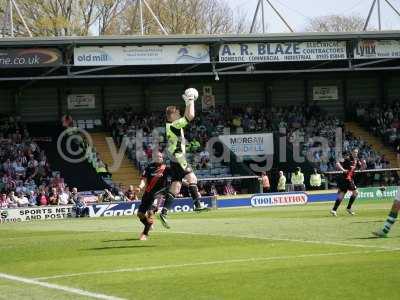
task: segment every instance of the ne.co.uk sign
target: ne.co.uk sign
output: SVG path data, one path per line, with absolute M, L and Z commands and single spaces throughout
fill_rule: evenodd
M 295 193 L 286 193 L 268 194 L 264 194 L 254 195 L 250 200 L 251 206 L 256 207 L 282 206 L 307 204 L 308 198 L 307 194 L 302 192 L 297 192 Z

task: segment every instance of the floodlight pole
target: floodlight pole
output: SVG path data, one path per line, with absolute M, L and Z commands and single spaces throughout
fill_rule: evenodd
M 20 11 L 18 6 L 14 0 L 11 0 L 16 10 L 18 15 L 22 22 L 30 37 L 32 37 L 32 34 L 27 25 L 24 18 L 23 17 Z
M 289 30 L 290 32 L 294 32 L 294 31 L 288 23 L 279 12 L 272 4 L 270 1 L 271 0 L 266 0 L 271 7 L 278 16 L 286 26 Z
M 381 30 L 381 11 L 380 0 L 377 0 L 377 5 L 378 3 L 377 7 L 378 19 L 378 26 L 380 32 Z
M 144 33 L 144 29 L 143 14 L 142 0 L 137 0 L 139 1 L 139 5 L 140 21 L 141 34 L 143 37 Z
M 366 31 L 367 28 L 371 17 L 373 11 L 377 0 L 373 0 L 371 7 L 369 11 L 368 16 L 364 25 L 363 31 Z
M 382 28 L 381 23 L 381 9 L 380 0 L 373 0 L 371 7 L 369 11 L 367 19 L 364 26 L 363 31 L 366 31 L 367 28 L 372 14 L 376 3 L 377 3 L 378 24 L 378 26 L 380 32 Z M 389 0 L 385 0 L 385 1 L 394 12 L 400 17 L 400 13 L 399 10 L 396 9 Z
M 159 19 L 154 12 L 146 0 L 136 0 L 136 7 L 139 6 L 139 17 L 141 34 L 142 36 L 145 34 L 144 29 L 143 7 L 143 3 L 150 13 L 152 17 L 155 21 L 164 35 L 168 35 L 168 33 L 164 27 L 161 23 Z M 137 11 L 137 7 L 135 10 Z
M 263 29 L 263 33 L 265 33 L 265 23 L 264 4 L 264 0 L 259 0 L 254 14 L 252 24 L 250 29 L 250 33 L 253 33 L 256 21 L 260 7 L 261 5 L 262 21 Z M 285 25 L 289 30 L 290 32 L 294 32 L 294 31 L 285 19 L 280 13 L 274 6 L 271 2 L 270 0 L 265 0 L 275 13 Z
M 265 22 L 264 7 L 264 3 L 263 0 L 261 4 L 262 18 L 262 28 L 264 34 L 265 32 Z
M 147 2 L 146 0 L 141 0 L 143 1 L 145 5 L 148 9 L 155 20 L 163 33 L 166 35 L 168 35 L 167 31 L 165 29 L 161 23 L 159 19 L 155 14 L 148 3 Z
M 10 29 L 11 37 L 14 37 L 14 30 L 13 15 L 12 0 L 9 0 L 9 8 L 10 24 Z
M 400 18 L 400 13 L 392 4 L 389 0 L 385 0 L 385 1 L 392 9 Z
M 9 0 L 8 3 L 8 7 L 6 11 L 10 14 L 7 16 L 6 14 L 4 17 L 4 28 L 5 28 L 9 27 L 10 33 L 9 33 L 11 37 L 15 37 L 14 30 L 14 16 L 13 9 L 15 9 L 17 13 L 18 16 L 22 22 L 24 27 L 28 33 L 31 38 L 32 34 L 28 27 L 22 14 L 17 4 L 14 0 Z
M 250 33 L 253 33 L 254 28 L 258 13 L 259 9 L 260 6 L 263 0 L 258 0 L 257 6 L 253 17 L 252 24 L 250 29 Z

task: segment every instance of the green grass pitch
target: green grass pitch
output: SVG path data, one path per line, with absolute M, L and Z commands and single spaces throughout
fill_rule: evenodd
M 39 221 L 0 225 L 0 299 L 196 299 L 395 299 L 400 299 L 400 224 L 395 224 L 389 238 L 383 239 L 372 238 L 371 232 L 381 227 L 391 205 L 391 201 L 360 201 L 354 205 L 358 215 L 351 217 L 345 212 L 344 205 L 339 209 L 339 216 L 335 218 L 328 215 L 332 203 L 324 203 L 287 207 L 218 210 L 200 214 L 192 213 L 170 215 L 171 230 L 164 230 L 158 221 L 148 241 L 138 241 L 141 225 L 135 217 L 71 219 L 55 221 Z M 18 278 L 6 278 L 9 274 Z

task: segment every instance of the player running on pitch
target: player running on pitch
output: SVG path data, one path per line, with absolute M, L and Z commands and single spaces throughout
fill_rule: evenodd
M 166 189 L 167 181 L 167 175 L 168 169 L 163 162 L 163 155 L 160 151 L 156 155 L 154 162 L 150 163 L 145 169 L 142 175 L 140 183 L 137 189 L 139 192 L 145 188 L 145 191 L 142 197 L 141 205 L 139 207 L 137 216 L 144 226 L 143 232 L 140 235 L 139 240 L 147 240 L 147 238 L 154 222 L 154 213 L 156 212 L 157 208 L 153 206 L 154 201 L 157 196 L 162 193 L 165 193 Z
M 344 173 L 338 175 L 338 188 L 337 199 L 331 211 L 331 216 L 337 216 L 337 210 L 341 203 L 348 190 L 352 192 L 346 211 L 351 215 L 355 215 L 354 211 L 352 210 L 352 206 L 358 194 L 357 188 L 354 182 L 354 177 L 356 169 L 364 169 L 366 165 L 365 160 L 361 161 L 358 157 L 358 149 L 354 148 L 351 153 L 351 154 L 346 157 L 342 163 L 337 162 L 336 167 Z
M 197 185 L 197 179 L 191 167 L 186 160 L 184 131 L 183 130 L 195 116 L 195 102 L 198 98 L 198 94 L 197 90 L 193 88 L 188 88 L 182 96 L 186 105 L 184 116 L 181 117 L 179 109 L 175 106 L 168 106 L 166 109 L 166 115 L 167 121 L 166 125 L 167 147 L 167 154 L 171 160 L 170 169 L 172 182 L 167 193 L 166 193 L 164 206 L 159 216 L 162 223 L 166 228 L 170 228 L 170 227 L 167 221 L 167 213 L 170 208 L 175 197 L 180 192 L 183 178 L 189 185 L 189 192 L 194 204 L 194 211 L 203 211 L 209 209 L 199 200 L 200 196 Z
M 394 224 L 398 216 L 398 214 L 400 210 L 400 187 L 399 187 L 394 201 L 390 212 L 383 226 L 383 228 L 377 231 L 373 232 L 374 235 L 378 237 L 387 237 L 387 234 L 390 232 L 391 228 Z

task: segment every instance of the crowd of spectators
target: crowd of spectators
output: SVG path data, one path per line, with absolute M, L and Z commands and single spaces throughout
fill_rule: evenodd
M 209 158 L 210 154 L 205 146 L 209 138 L 223 134 L 240 133 L 275 132 L 282 131 L 286 134 L 288 141 L 294 145 L 299 144 L 299 154 L 308 158 L 313 167 L 320 173 L 336 170 L 336 161 L 341 158 L 336 155 L 336 135 L 338 128 L 342 130 L 342 151 L 349 152 L 355 148 L 359 149 L 360 156 L 367 161 L 367 168 L 372 169 L 389 167 L 389 163 L 386 158 L 364 141 L 348 132 L 339 118 L 325 113 L 317 105 L 307 106 L 272 107 L 268 112 L 264 108 L 256 109 L 252 105 L 236 107 L 219 106 L 210 111 L 198 113 L 194 122 L 190 124 L 185 134 L 188 141 L 187 152 L 192 165 L 199 177 L 214 177 L 231 175 L 229 167 L 214 164 Z M 130 156 L 137 164 L 139 168 L 144 168 L 151 159 L 155 138 L 163 150 L 164 144 L 164 114 L 160 112 L 148 114 L 139 114 L 129 107 L 119 110 L 115 110 L 107 112 L 106 122 L 115 140 L 120 144 L 125 140 L 128 146 Z M 136 143 L 139 130 L 142 137 L 142 142 L 139 149 Z M 212 174 L 213 169 L 225 168 L 224 172 Z M 213 189 L 220 194 L 225 193 L 223 187 Z M 400 105 L 396 105 L 396 113 L 400 111 Z M 212 186 L 208 185 L 207 189 L 209 194 Z M 382 119 L 388 119 L 388 115 L 383 115 Z M 328 143 L 321 143 L 322 137 Z M 319 151 L 314 150 L 319 146 Z
M 320 181 L 318 174 L 334 170 L 337 159 L 335 149 L 335 135 L 338 128 L 346 129 L 338 118 L 324 114 L 317 106 L 272 107 L 268 112 L 264 109 L 255 109 L 251 106 L 233 107 L 220 106 L 211 111 L 198 113 L 194 122 L 190 124 L 185 135 L 188 139 L 187 148 L 189 159 L 199 177 L 226 177 L 231 175 L 229 166 L 210 161 L 210 154 L 205 146 L 210 137 L 231 133 L 277 132 L 284 130 L 290 143 L 300 145 L 300 153 L 307 158 L 310 150 L 322 145 L 320 151 L 313 151 L 312 163 L 315 168 L 313 175 L 314 185 Z M 40 205 L 60 205 L 73 203 L 73 193 L 65 183 L 58 172 L 53 172 L 45 154 L 30 136 L 26 125 L 11 116 L 0 120 L 0 208 Z M 152 159 L 153 146 L 156 139 L 162 150 L 165 145 L 164 134 L 164 113 L 138 114 L 130 106 L 122 109 L 107 112 L 106 123 L 119 147 L 123 141 L 127 143 L 129 156 L 141 169 Z M 400 154 L 400 103 L 394 103 L 386 106 L 358 106 L 355 111 L 358 119 L 369 127 L 371 131 L 383 138 L 385 142 L 399 148 Z M 348 131 L 344 131 L 343 142 L 343 151 L 348 152 L 357 147 L 362 158 L 366 160 L 368 169 L 377 169 L 390 167 L 389 161 L 375 149 Z M 233 195 L 241 192 L 239 182 L 216 181 L 200 184 L 200 192 L 204 195 Z M 94 148 L 90 149 L 88 160 L 98 172 L 108 176 L 107 168 Z M 139 198 L 132 186 L 125 190 L 120 188 L 118 193 L 109 193 L 110 199 L 116 195 L 126 200 L 133 201 Z M 279 177 L 278 191 L 287 183 L 284 173 L 289 174 L 290 183 L 300 186 L 297 176 L 285 170 Z M 265 191 L 270 190 L 268 175 L 265 173 L 262 185 Z M 328 141 L 327 145 L 320 142 L 321 136 Z M 141 144 L 137 144 L 139 133 L 141 136 Z M 186 196 L 183 188 L 181 196 Z
M 100 155 L 97 151 L 95 147 L 91 145 L 84 145 L 83 147 L 86 154 L 88 163 L 89 163 L 96 172 L 106 183 L 110 183 L 111 182 L 111 178 L 112 176 L 108 169 L 108 168 L 107 164 L 103 161 Z
M 384 156 L 380 154 L 367 143 L 363 140 L 355 136 L 350 132 L 346 130 L 342 121 L 336 117 L 322 113 L 317 107 L 305 111 L 298 108 L 292 116 L 296 116 L 294 120 L 290 122 L 290 117 L 281 121 L 280 126 L 287 128 L 288 135 L 290 143 L 302 143 L 300 147 L 301 154 L 308 159 L 319 172 L 336 171 L 335 163 L 342 158 L 337 156 L 336 134 L 341 134 L 342 138 L 342 153 L 350 153 L 354 148 L 358 148 L 360 157 L 366 160 L 368 169 L 386 168 L 389 163 Z M 319 151 L 315 151 L 315 147 L 320 147 Z M 324 138 L 325 143 L 320 140 Z
M 366 128 L 377 136 L 380 137 L 385 145 L 392 146 L 396 151 L 399 159 L 400 149 L 400 102 L 398 101 L 389 104 L 383 104 L 379 105 L 373 104 L 369 105 L 357 104 L 355 109 L 356 113 L 356 119 Z M 375 168 L 387 167 L 387 161 L 385 157 L 377 157 L 381 159 L 376 161 L 377 167 Z
M 358 121 L 359 121 L 372 132 L 376 135 L 382 138 L 385 144 L 391 145 L 395 148 L 399 147 L 400 141 L 400 102 L 398 101 L 389 104 L 373 104 L 369 105 L 357 104 L 355 109 L 356 113 L 356 117 Z
M 31 206 L 42 205 L 60 205 L 70 203 L 70 192 L 63 179 L 58 172 L 54 172 L 51 168 L 44 151 L 40 149 L 38 143 L 30 137 L 29 132 L 25 124 L 16 118 L 12 117 L 3 117 L 0 121 L 0 208 L 7 208 Z
M 400 101 L 395 101 L 391 103 L 369 104 L 356 103 L 354 110 L 355 114 L 352 116 L 365 128 L 376 136 L 381 138 L 383 144 L 393 148 L 397 154 L 397 166 L 391 166 L 387 158 L 383 155 L 377 154 L 374 160 L 367 161 L 369 164 L 369 168 L 372 164 L 377 169 L 392 167 L 398 167 L 400 164 Z M 389 174 L 376 174 L 375 176 L 383 182 L 383 184 L 394 184 L 398 177 L 394 171 Z

